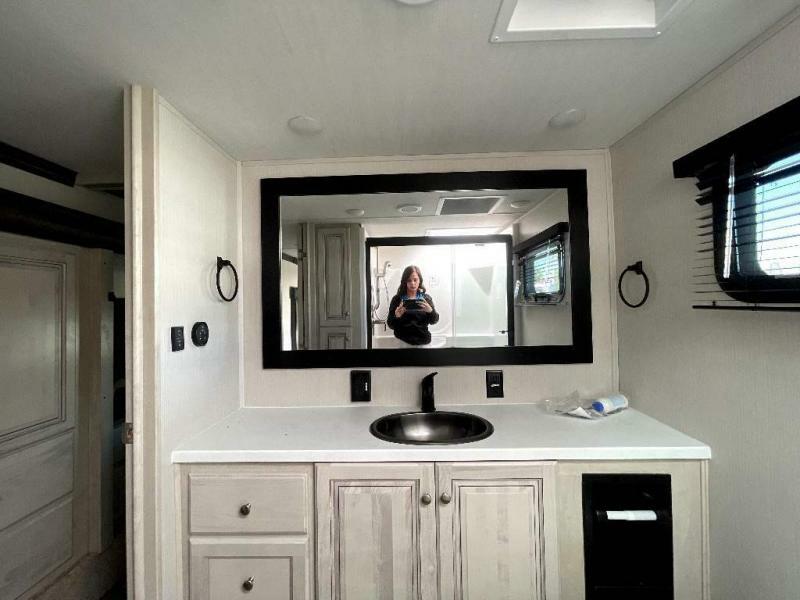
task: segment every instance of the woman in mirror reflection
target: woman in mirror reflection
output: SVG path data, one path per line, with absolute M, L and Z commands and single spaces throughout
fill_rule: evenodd
M 437 323 L 440 315 L 436 312 L 431 296 L 426 293 L 421 272 L 417 266 L 409 265 L 403 271 L 397 293 L 391 300 L 387 318 L 387 324 L 393 331 L 396 338 L 408 344 L 416 346 L 430 344 L 431 336 L 428 326 Z

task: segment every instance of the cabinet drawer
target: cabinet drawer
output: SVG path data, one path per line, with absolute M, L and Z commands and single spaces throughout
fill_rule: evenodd
M 254 474 L 231 476 L 192 473 L 189 477 L 189 503 L 190 511 L 189 528 L 191 534 L 215 533 L 308 534 L 310 473 L 296 472 L 277 472 L 260 475 Z
M 261 539 L 241 539 L 234 541 L 222 538 L 190 539 L 191 569 L 190 600 L 304 600 L 308 599 L 309 577 L 308 544 L 305 540 L 283 541 L 272 541 Z

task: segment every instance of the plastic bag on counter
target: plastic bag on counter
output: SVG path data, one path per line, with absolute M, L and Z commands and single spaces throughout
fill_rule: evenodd
M 547 411 L 556 414 L 560 414 L 587 419 L 597 419 L 602 417 L 603 415 L 595 410 L 592 406 L 593 400 L 581 400 L 578 391 L 574 391 L 566 397 L 545 399 L 545 407 Z
M 613 394 L 606 397 L 581 400 L 578 391 L 573 391 L 568 397 L 549 399 L 545 400 L 546 411 L 556 414 L 562 414 L 587 419 L 597 419 L 621 411 L 628 407 L 628 400 L 623 394 Z

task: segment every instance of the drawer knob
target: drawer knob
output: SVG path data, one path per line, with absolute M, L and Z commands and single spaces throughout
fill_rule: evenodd
M 249 577 L 242 585 L 243 590 L 247 592 L 251 591 L 254 587 L 254 577 Z
M 422 504 L 427 505 L 431 504 L 432 500 L 432 498 L 430 494 L 429 493 L 425 493 L 421 496 L 421 500 Z
M 251 503 L 246 503 L 240 507 L 239 511 L 242 516 L 247 516 L 250 514 L 251 510 Z
M 444 504 L 448 504 L 450 503 L 452 499 L 450 494 L 446 492 L 444 492 L 443 494 L 442 492 L 440 499 L 443 505 Z

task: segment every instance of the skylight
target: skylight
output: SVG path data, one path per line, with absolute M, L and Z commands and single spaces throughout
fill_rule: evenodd
M 503 42 L 584 39 L 655 37 L 673 22 L 677 16 L 693 0 L 503 0 L 491 39 L 492 42 Z

